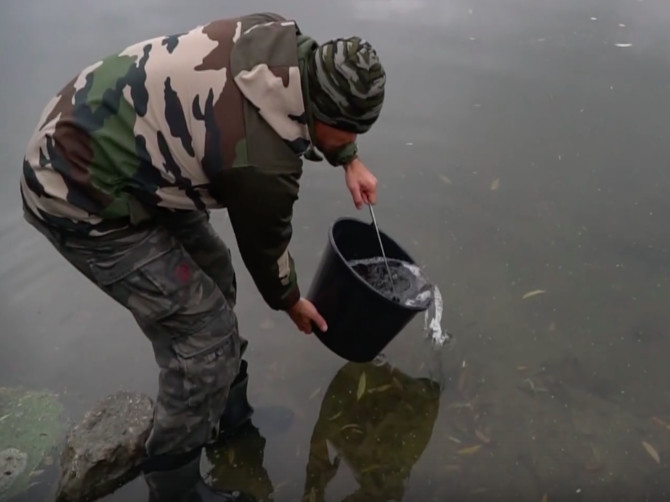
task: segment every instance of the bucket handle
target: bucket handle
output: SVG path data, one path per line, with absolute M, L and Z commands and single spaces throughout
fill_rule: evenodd
M 379 243 L 384 261 L 391 285 L 393 292 L 394 296 L 397 297 L 395 286 L 388 262 L 383 245 L 381 237 L 373 209 L 371 204 L 368 204 L 369 210 Z

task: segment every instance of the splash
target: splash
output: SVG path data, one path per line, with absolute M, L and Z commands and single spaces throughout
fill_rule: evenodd
M 406 303 L 411 306 L 422 304 L 430 303 L 424 314 L 424 335 L 428 339 L 437 347 L 442 347 L 451 340 L 451 335 L 442 327 L 443 307 L 443 298 L 438 286 L 429 284 L 419 266 L 404 262 L 403 264 L 415 277 L 422 286 L 422 291 L 413 299 Z
M 442 327 L 443 305 L 442 295 L 438 287 L 434 285 L 432 295 L 434 300 L 424 314 L 424 335 L 431 340 L 436 347 L 441 347 L 451 341 L 451 335 Z
M 408 307 L 426 307 L 424 318 L 424 335 L 435 348 L 440 348 L 451 341 L 451 335 L 443 327 L 443 298 L 438 286 L 431 284 L 422 270 L 418 265 L 395 259 L 388 260 L 392 278 L 388 278 L 388 273 L 382 257 L 369 258 L 371 259 L 356 260 L 349 262 L 356 273 L 384 295 Z

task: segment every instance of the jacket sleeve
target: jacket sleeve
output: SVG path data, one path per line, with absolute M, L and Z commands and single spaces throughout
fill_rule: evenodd
M 216 190 L 225 202 L 243 261 L 261 295 L 270 308 L 277 310 L 286 310 L 299 300 L 300 295 L 294 263 L 288 248 L 292 233 L 291 221 L 294 202 L 298 199 L 299 181 L 300 173 L 292 171 L 273 171 L 251 166 L 221 170 L 212 182 Z

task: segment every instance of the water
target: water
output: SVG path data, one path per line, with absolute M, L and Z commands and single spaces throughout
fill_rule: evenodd
M 443 302 L 441 293 L 438 287 L 434 285 L 433 294 L 432 292 L 433 300 L 424 316 L 424 329 L 426 336 L 430 338 L 437 347 L 441 347 L 446 343 L 452 340 L 452 336 L 444 329 L 442 324 L 443 308 Z
M 441 292 L 437 285 L 432 285 L 419 266 L 411 263 L 396 259 L 384 259 L 384 257 L 375 257 L 370 259 L 354 260 L 349 262 L 350 266 L 355 270 L 357 274 L 383 295 L 392 300 L 408 307 L 416 307 L 425 309 L 424 318 L 424 336 L 430 340 L 438 349 L 451 340 L 452 336 L 444 329 L 442 320 L 443 312 L 443 301 Z
M 406 262 L 395 259 L 385 259 L 380 257 L 350 261 L 349 264 L 359 276 L 380 293 L 393 301 L 409 307 L 426 307 L 432 300 L 433 287 L 424 276 L 418 267 Z
M 664 424 L 670 423 L 669 309 L 670 261 L 667 99 L 670 10 L 664 0 L 346 0 L 344 4 L 317 0 L 277 1 L 272 8 L 297 18 L 303 30 L 323 38 L 359 33 L 376 45 L 389 73 L 388 95 L 382 115 L 369 134 L 361 136 L 361 158 L 380 181 L 376 210 L 384 215 L 383 227 L 429 270 L 444 299 L 442 317 L 459 342 L 443 354 L 444 392 L 421 404 L 413 402 L 416 385 L 396 386 L 392 375 L 378 376 L 366 388 L 384 388 L 355 401 L 359 374 L 373 375 L 365 364 L 340 379 L 345 364 L 313 338 L 300 335 L 283 313 L 268 310 L 243 265 L 225 212 L 212 213 L 213 226 L 231 246 L 239 281 L 237 311 L 241 331 L 249 340 L 249 402 L 260 407 L 278 405 L 292 409 L 295 418 L 287 431 L 261 427 L 258 437 L 242 439 L 222 452 L 222 459 L 242 458 L 243 451 L 254 451 L 258 494 L 274 493 L 275 502 L 300 500 L 305 492 L 307 466 L 328 481 L 324 499 L 339 501 L 365 487 L 367 500 L 478 501 L 501 500 L 536 501 L 664 500 L 670 492 L 670 433 Z M 0 106 L 0 385 L 54 390 L 67 405 L 68 415 L 75 420 L 100 397 L 123 388 L 155 394 L 158 373 L 151 349 L 131 317 L 80 276 L 22 221 L 17 187 L 23 149 L 45 103 L 77 71 L 104 54 L 151 35 L 182 30 L 207 19 L 267 7 L 267 2 L 90 1 L 3 2 L 0 29 L 2 79 Z M 306 290 L 319 263 L 328 227 L 339 216 L 368 217 L 354 208 L 341 171 L 306 162 L 294 215 L 291 248 L 302 289 Z M 344 429 L 371 456 L 333 467 L 340 436 L 327 422 L 340 399 L 347 426 L 375 407 L 366 398 L 380 399 L 381 410 L 412 406 L 413 416 L 387 412 L 389 429 Z M 413 380 L 430 377 L 430 344 L 417 344 L 425 329 L 420 316 L 385 349 L 385 361 Z M 146 489 L 140 479 L 104 501 L 146 502 Z M 392 447 L 415 430 L 425 431 L 430 440 L 411 451 Z M 385 486 L 367 482 L 395 465 L 403 467 Z M 49 502 L 45 485 L 33 487 L 25 502 Z M 643 441 L 658 451 L 660 463 L 649 454 Z

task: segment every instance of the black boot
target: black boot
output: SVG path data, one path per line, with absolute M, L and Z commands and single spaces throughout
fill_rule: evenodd
M 220 420 L 220 431 L 219 438 L 224 439 L 233 436 L 242 429 L 249 423 L 254 410 L 249 403 L 247 397 L 248 374 L 247 373 L 247 361 L 243 359 L 241 362 L 240 370 L 234 381 L 231 385 L 224 412 Z
M 149 488 L 149 502 L 256 502 L 255 498 L 251 495 L 237 491 L 217 491 L 206 484 L 200 475 L 200 449 L 196 453 L 176 457 L 169 457 L 165 456 L 159 459 L 150 459 L 146 464 L 143 470 L 143 476 Z

